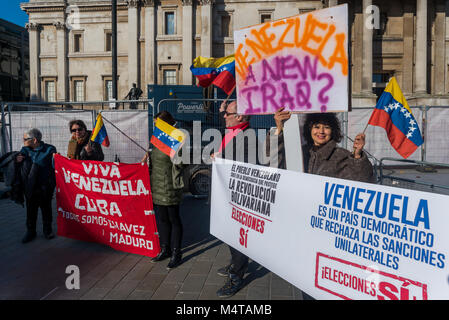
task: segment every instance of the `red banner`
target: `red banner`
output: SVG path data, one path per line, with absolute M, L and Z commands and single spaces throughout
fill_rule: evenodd
M 55 162 L 56 183 L 57 219 L 57 235 L 79 240 L 102 243 L 118 250 L 153 257 L 159 253 L 160 248 L 151 194 L 149 172 L 147 164 L 133 164 L 72 160 L 56 154 L 54 158 Z

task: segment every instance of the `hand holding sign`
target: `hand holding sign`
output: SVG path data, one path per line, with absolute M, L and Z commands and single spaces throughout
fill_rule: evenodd
M 285 110 L 285 107 L 282 107 L 277 110 L 274 115 L 274 119 L 276 124 L 276 129 L 275 134 L 278 135 L 282 132 L 284 124 L 284 122 L 291 118 L 291 112 L 287 111 L 283 111 Z

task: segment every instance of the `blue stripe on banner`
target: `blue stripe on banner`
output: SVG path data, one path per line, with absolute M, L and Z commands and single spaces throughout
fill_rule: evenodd
M 166 133 L 162 131 L 157 127 L 156 126 L 153 132 L 153 135 L 157 138 L 163 143 L 165 144 L 172 149 L 176 151 L 178 151 L 177 150 L 181 144 L 179 141 L 170 136 Z
M 400 103 L 394 99 L 390 92 L 384 92 L 381 96 L 376 106 L 377 109 L 381 109 L 389 114 L 392 122 L 408 139 L 418 146 L 422 144 L 423 140 L 417 123 L 412 114 Z

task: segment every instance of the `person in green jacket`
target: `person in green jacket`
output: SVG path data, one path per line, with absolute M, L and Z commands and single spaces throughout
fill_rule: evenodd
M 182 176 L 183 164 L 174 164 L 171 158 L 157 148 L 153 148 L 152 151 L 146 154 L 142 161 L 145 162 L 149 160 L 150 178 L 153 205 L 156 215 L 161 250 L 159 254 L 150 261 L 157 262 L 171 257 L 166 269 L 171 269 L 177 267 L 181 262 L 182 257 L 181 250 L 181 245 L 183 232 L 183 228 L 180 216 L 180 203 L 182 199 L 184 185 Z M 166 111 L 162 111 L 154 116 L 154 122 L 158 118 L 173 126 L 176 122 L 170 113 Z

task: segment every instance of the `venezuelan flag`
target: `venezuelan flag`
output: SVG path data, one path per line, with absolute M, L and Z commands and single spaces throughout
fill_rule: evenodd
M 234 54 L 220 58 L 205 58 L 200 56 L 194 59 L 193 64 L 190 69 L 193 74 L 199 81 L 198 86 L 207 87 L 213 84 L 220 88 L 229 95 L 231 94 L 235 86 L 235 59 Z
M 109 147 L 109 141 L 106 129 L 104 125 L 101 113 L 99 113 L 96 119 L 94 129 L 91 136 L 91 141 L 93 141 L 103 145 L 104 146 Z
M 156 121 L 154 130 L 150 141 L 154 146 L 167 155 L 172 158 L 173 158 L 178 151 L 182 144 L 185 138 L 184 133 L 180 130 L 170 125 L 166 122 L 159 118 Z
M 423 139 L 417 123 L 406 100 L 401 91 L 396 79 L 392 77 L 377 103 L 368 123 L 375 126 L 383 127 L 386 131 L 390 142 L 392 146 L 403 158 L 407 158 L 423 143 Z

